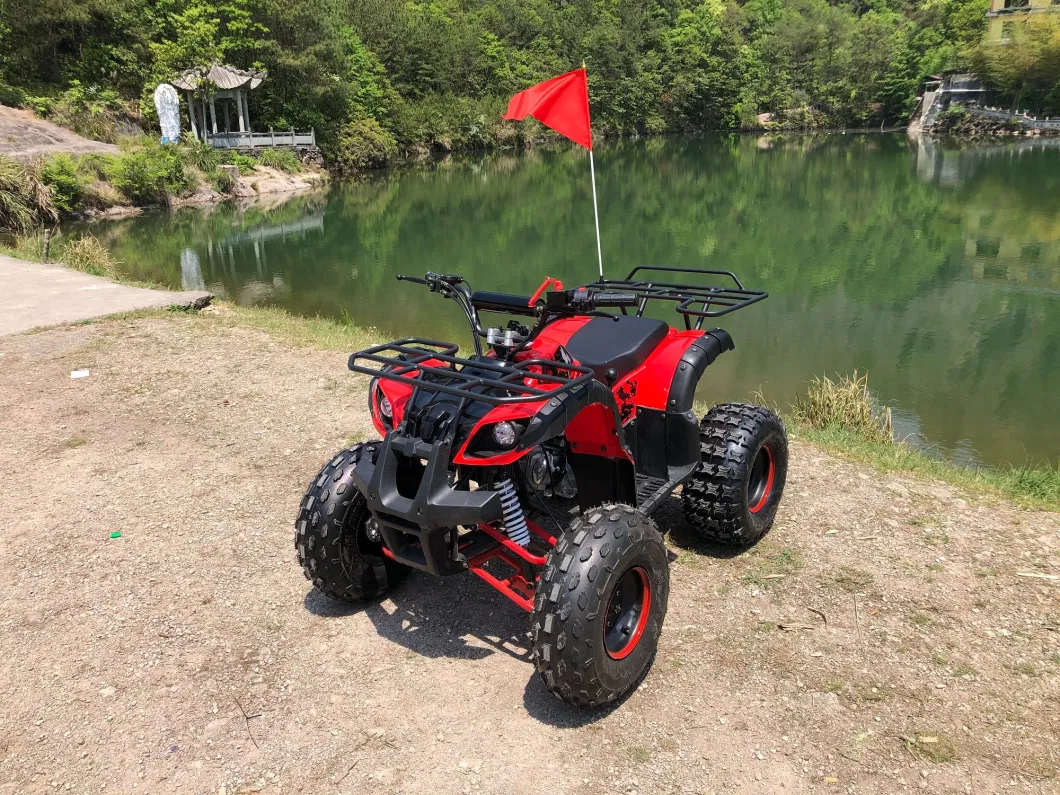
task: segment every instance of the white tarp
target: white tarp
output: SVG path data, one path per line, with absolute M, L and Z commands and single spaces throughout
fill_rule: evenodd
M 180 135 L 180 112 L 179 97 L 175 88 L 170 83 L 161 83 L 154 92 L 154 101 L 160 124 L 163 140 L 167 142 L 178 142 Z

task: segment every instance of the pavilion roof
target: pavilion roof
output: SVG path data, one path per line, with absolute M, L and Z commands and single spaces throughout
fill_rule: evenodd
M 266 71 L 243 70 L 227 65 L 215 63 L 206 69 L 200 67 L 187 70 L 170 82 L 179 89 L 191 91 L 199 88 L 204 81 L 213 84 L 216 88 L 224 90 L 235 89 L 253 89 L 260 85 L 267 75 Z

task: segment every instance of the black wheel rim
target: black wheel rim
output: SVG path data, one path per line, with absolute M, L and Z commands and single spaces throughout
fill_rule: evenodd
M 752 465 L 748 483 L 748 506 L 751 513 L 758 513 L 765 507 L 768 502 L 772 492 L 775 473 L 775 463 L 772 448 L 768 445 L 763 445 L 758 452 Z
M 651 591 L 646 571 L 640 567 L 633 567 L 625 572 L 613 590 L 607 604 L 604 627 L 604 641 L 605 649 L 610 657 L 617 660 L 625 658 L 637 647 L 647 624 L 651 600 Z

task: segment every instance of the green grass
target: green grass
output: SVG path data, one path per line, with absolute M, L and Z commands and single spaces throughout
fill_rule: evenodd
M 936 479 L 974 492 L 1006 497 L 1025 507 L 1060 510 L 1060 463 L 971 469 L 935 457 L 894 436 L 889 408 L 878 404 L 868 387 L 868 377 L 855 372 L 853 376 L 840 376 L 834 381 L 827 377 L 815 378 L 804 395 L 800 395 L 790 411 L 781 411 L 789 433 L 793 438 L 818 444 L 839 457 L 872 466 L 885 472 L 911 473 L 928 479 Z M 754 395 L 755 401 L 765 403 L 761 395 Z
M 883 443 L 864 439 L 855 432 L 840 427 L 816 428 L 794 422 L 788 421 L 789 432 L 794 438 L 819 444 L 842 458 L 871 465 L 882 471 L 910 473 L 929 479 L 941 480 L 950 484 L 977 492 L 1007 497 L 1025 507 L 1060 510 L 1060 466 L 1047 465 L 972 469 L 934 458 L 904 442 Z
M 348 319 L 336 320 L 318 317 L 314 318 L 297 317 L 280 308 L 238 306 L 225 302 L 216 302 L 220 312 L 210 315 L 211 322 L 219 322 L 223 325 L 256 328 L 300 347 L 311 347 L 326 350 L 340 350 L 352 352 L 384 341 L 379 332 L 372 328 L 364 329 L 350 323 Z

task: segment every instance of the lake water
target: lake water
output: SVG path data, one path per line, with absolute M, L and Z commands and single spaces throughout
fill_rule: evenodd
M 740 399 L 756 391 L 784 405 L 815 375 L 869 371 L 872 390 L 893 409 L 900 432 L 956 461 L 985 464 L 1056 462 L 1060 453 L 1060 142 L 1017 142 L 950 151 L 887 133 L 783 137 L 730 136 L 623 141 L 599 147 L 596 156 L 605 270 L 617 278 L 638 264 L 734 269 L 748 286 L 770 291 L 770 299 L 716 321 L 733 335 L 738 347 L 708 368 L 700 393 L 707 400 Z M 597 265 L 587 156 L 580 150 L 557 148 L 476 158 L 453 158 L 333 187 L 327 192 L 238 208 L 181 211 L 95 224 L 91 228 L 137 278 L 210 291 L 240 303 L 274 305 L 299 314 L 344 317 L 394 336 L 421 335 L 467 344 L 467 331 L 458 307 L 421 287 L 394 281 L 396 273 L 460 272 L 478 289 L 529 293 L 549 274 L 572 286 L 595 278 Z

